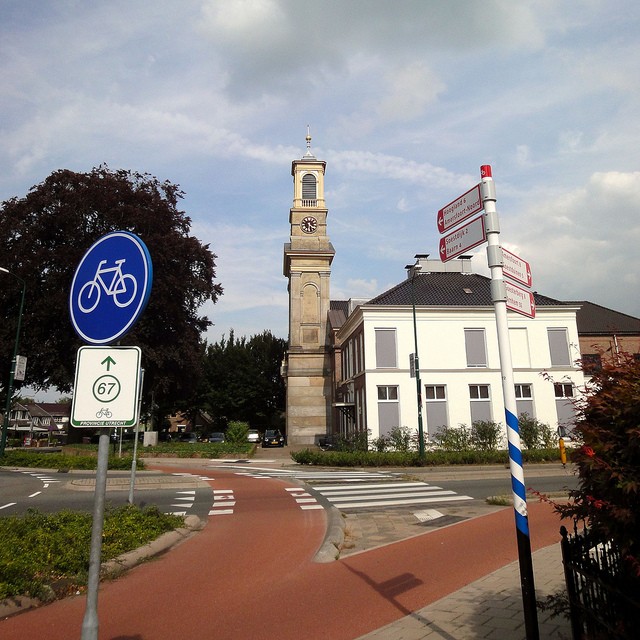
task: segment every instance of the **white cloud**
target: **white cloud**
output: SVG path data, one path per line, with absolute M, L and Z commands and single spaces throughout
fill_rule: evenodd
M 427 105 L 434 101 L 438 95 L 444 90 L 444 83 L 438 78 L 436 74 L 423 63 L 416 62 L 399 70 L 395 69 L 387 74 L 388 95 L 382 99 L 378 106 L 377 110 L 381 118 L 385 121 L 393 121 L 398 120 L 409 121 L 423 114 Z

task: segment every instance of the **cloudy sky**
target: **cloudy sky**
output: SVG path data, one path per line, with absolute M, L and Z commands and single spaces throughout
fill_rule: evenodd
M 291 160 L 303 157 L 308 124 L 316 157 L 325 160 L 329 234 L 336 250 L 331 283 L 333 299 L 374 296 L 400 281 L 415 253 L 438 254 L 437 210 L 478 182 L 480 164 L 492 164 L 504 246 L 531 262 L 536 290 L 558 299 L 587 300 L 640 317 L 638 245 L 640 241 L 640 4 L 635 0 L 317 0 L 0 0 L 0 200 L 22 195 L 58 168 L 86 171 L 100 164 L 141 171 L 178 183 L 187 194 L 182 206 L 193 219 L 193 233 L 217 253 L 217 278 L 226 290 L 218 304 L 205 310 L 215 323 L 207 338 L 214 341 L 231 329 L 246 336 L 268 329 L 281 338 L 287 335 L 287 283 L 282 274 L 283 245 L 289 238 L 288 216 L 293 196 Z M 479 272 L 488 274 L 484 247 L 474 261 Z

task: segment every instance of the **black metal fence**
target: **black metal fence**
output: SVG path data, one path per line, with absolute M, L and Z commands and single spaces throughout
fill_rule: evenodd
M 571 535 L 563 525 L 560 530 L 562 537 L 561 545 L 567 591 L 569 600 L 573 640 L 627 640 L 640 637 L 640 579 L 632 573 L 613 543 L 601 539 L 585 527 L 582 531 L 574 523 L 574 531 Z

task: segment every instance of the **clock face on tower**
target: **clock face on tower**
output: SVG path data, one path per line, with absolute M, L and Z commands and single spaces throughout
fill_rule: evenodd
M 316 218 L 311 216 L 307 216 L 302 220 L 300 224 L 301 230 L 305 233 L 311 234 L 315 232 L 318 224 Z

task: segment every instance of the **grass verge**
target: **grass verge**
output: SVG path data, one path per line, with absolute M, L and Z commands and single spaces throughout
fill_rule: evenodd
M 31 509 L 25 516 L 0 517 L 0 600 L 14 596 L 27 596 L 45 601 L 49 601 L 74 593 L 86 585 L 89 565 L 92 514 L 78 513 L 67 510 L 54 514 L 44 514 Z M 102 560 L 107 561 L 146 544 L 163 534 L 183 525 L 182 517 L 164 514 L 155 507 L 140 508 L 132 505 L 106 509 L 103 532 Z

